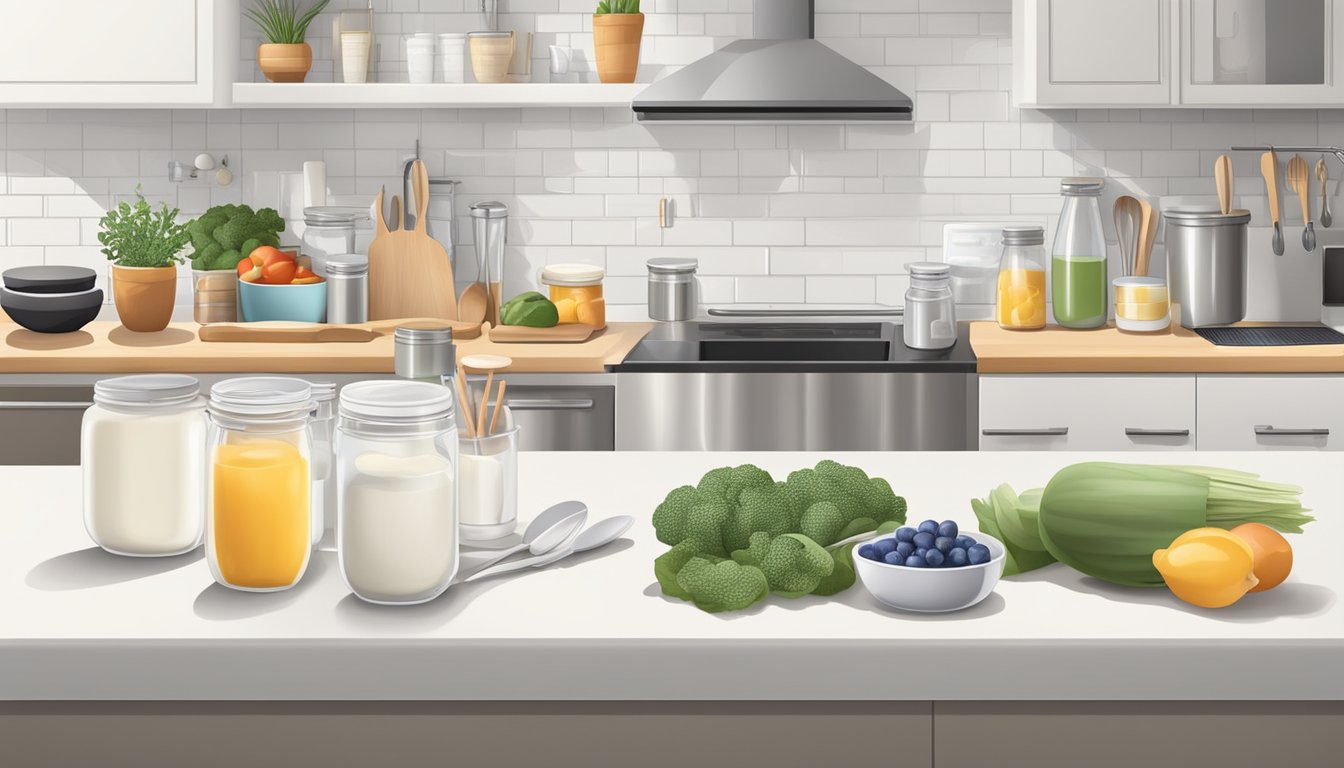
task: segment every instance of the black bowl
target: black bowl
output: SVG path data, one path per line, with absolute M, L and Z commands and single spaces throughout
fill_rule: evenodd
M 13 321 L 29 330 L 42 333 L 65 333 L 77 331 L 96 318 L 103 305 L 104 294 L 100 288 L 74 293 L 23 293 L 0 287 L 0 305 Z
M 17 292 L 36 294 L 69 294 L 92 290 L 95 286 L 96 274 L 94 270 L 82 267 L 37 265 L 17 267 L 6 270 L 0 276 L 3 280 L 4 287 Z

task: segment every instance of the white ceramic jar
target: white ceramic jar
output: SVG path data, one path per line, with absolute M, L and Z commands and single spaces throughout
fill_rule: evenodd
M 344 386 L 340 396 L 336 443 L 339 492 L 337 536 L 340 568 L 345 582 L 356 596 L 371 603 L 413 605 L 432 600 L 448 588 L 458 568 L 458 510 L 457 439 L 452 391 L 438 384 L 412 381 L 367 381 Z
M 199 382 L 192 377 L 179 375 L 141 375 L 101 380 L 94 384 L 94 404 L 83 415 L 81 441 L 85 527 L 94 542 L 110 553 L 134 556 L 172 556 L 190 551 L 201 543 L 204 525 L 205 470 L 204 453 L 206 435 L 205 402 L 199 395 Z

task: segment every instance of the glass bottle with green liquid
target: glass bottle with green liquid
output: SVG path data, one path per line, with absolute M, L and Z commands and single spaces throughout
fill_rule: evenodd
M 1099 205 L 1099 199 L 1104 186 L 1104 179 L 1064 179 L 1060 188 L 1064 202 L 1052 251 L 1051 266 L 1051 293 L 1055 322 L 1062 327 L 1077 329 L 1092 329 L 1105 325 L 1108 314 L 1108 274 L 1106 248 Z

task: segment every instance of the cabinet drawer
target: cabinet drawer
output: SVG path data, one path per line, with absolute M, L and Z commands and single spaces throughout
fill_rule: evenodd
M 509 382 L 504 400 L 519 427 L 519 449 L 529 451 L 614 451 L 615 433 L 615 392 L 612 386 L 543 386 Z M 473 398 L 479 402 L 483 384 L 473 381 Z
M 980 450 L 1074 450 L 1097 451 L 1152 450 L 1193 450 L 1195 446 L 1195 379 L 1187 376 L 983 376 L 980 380 Z
M 1198 441 L 1200 450 L 1344 450 L 1344 409 L 1340 404 L 1344 399 L 1344 376 L 1200 376 L 1198 384 Z
M 80 438 L 83 413 L 92 403 L 92 387 L 0 387 L 0 465 L 78 465 L 80 461 Z

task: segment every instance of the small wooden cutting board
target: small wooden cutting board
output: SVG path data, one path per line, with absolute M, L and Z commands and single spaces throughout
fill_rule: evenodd
M 534 328 L 522 326 L 507 326 L 493 327 L 489 329 L 489 337 L 492 342 L 501 343 L 581 343 L 587 341 L 593 334 L 595 330 L 592 326 L 580 324 L 565 324 L 547 328 Z
M 304 343 L 367 342 L 379 337 L 391 334 L 400 326 L 422 324 L 452 327 L 455 341 L 475 339 L 481 335 L 481 325 L 433 318 L 408 318 L 343 325 L 276 321 L 272 322 L 221 323 L 202 326 L 198 332 L 199 339 L 206 342 Z
M 420 316 L 450 319 L 458 319 L 456 291 L 450 260 L 443 246 L 428 235 L 426 228 L 429 191 L 428 175 L 423 163 L 416 161 L 411 172 L 417 210 L 414 230 L 404 230 L 399 200 L 393 197 L 393 222 L 383 220 L 383 191 L 377 197 L 376 236 L 369 249 L 369 317 L 373 320 L 410 316 Z

